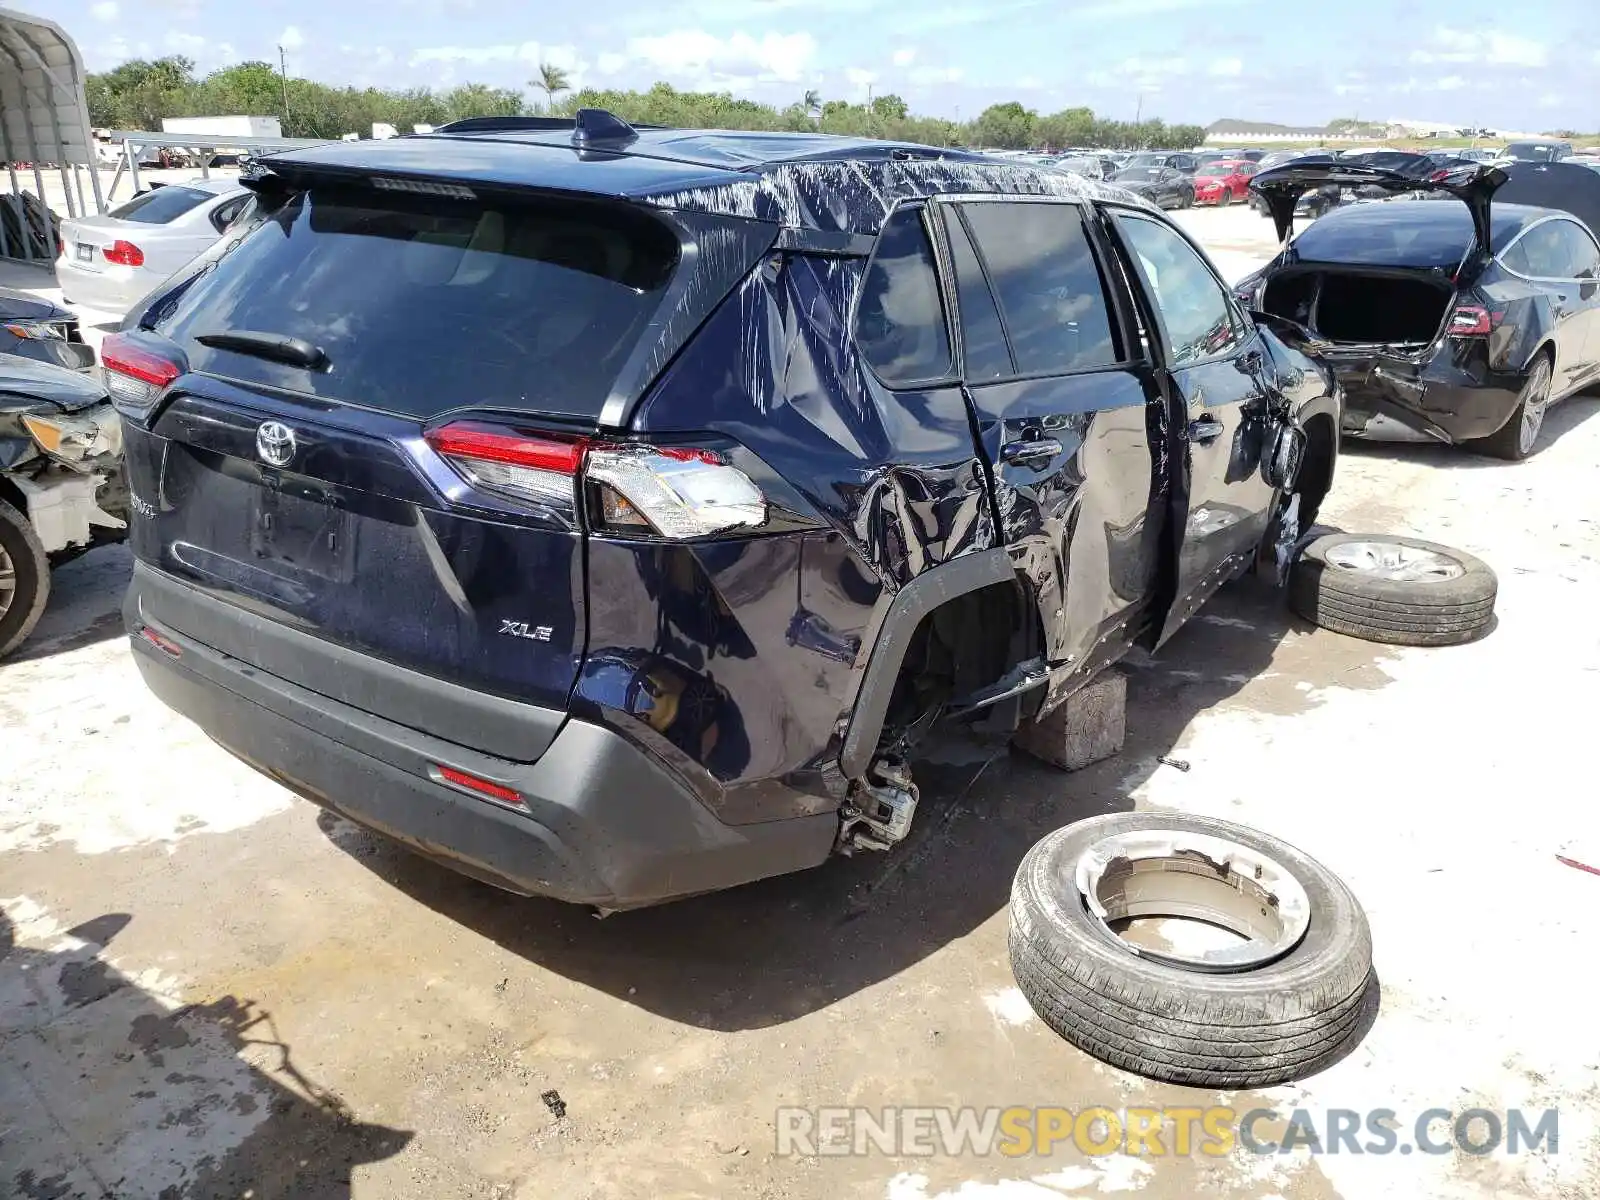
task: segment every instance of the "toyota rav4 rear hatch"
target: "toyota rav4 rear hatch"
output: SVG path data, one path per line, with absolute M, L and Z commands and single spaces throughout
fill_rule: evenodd
M 725 238 L 714 263 L 694 254 L 694 227 L 626 203 L 415 179 L 363 181 L 343 177 L 275 198 L 277 208 L 232 250 L 221 252 L 103 350 L 108 382 L 130 422 L 155 436 L 135 437 L 130 468 L 142 518 L 134 536 L 139 558 L 233 605 L 339 645 L 510 699 L 563 707 L 582 661 L 586 638 L 581 467 L 609 405 L 642 388 L 685 333 L 673 320 L 716 302 L 772 241 L 771 225 Z M 327 665 L 266 656 L 241 625 L 179 631 L 315 691 L 329 691 Z M 539 749 L 480 730 L 479 748 L 511 757 L 531 758 Z M 366 709 L 406 721 L 379 687 L 361 697 Z

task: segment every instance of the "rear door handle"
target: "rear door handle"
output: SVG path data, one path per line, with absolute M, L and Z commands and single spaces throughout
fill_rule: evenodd
M 1013 441 L 1005 444 L 1000 450 L 1000 460 L 1007 465 L 1022 465 L 1038 463 L 1052 459 L 1063 453 L 1063 444 L 1056 438 L 1038 438 Z
M 1199 444 L 1207 444 L 1215 440 L 1225 432 L 1225 427 L 1222 422 L 1209 415 L 1204 415 L 1189 424 L 1189 438 L 1191 442 Z

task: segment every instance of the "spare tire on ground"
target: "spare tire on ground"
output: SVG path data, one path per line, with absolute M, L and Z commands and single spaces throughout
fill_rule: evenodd
M 1492 623 L 1498 580 L 1488 565 L 1468 553 L 1429 541 L 1384 534 L 1332 534 L 1310 541 L 1290 571 L 1288 603 L 1296 613 L 1320 627 L 1363 639 L 1398 645 L 1429 646 L 1465 643 L 1481 637 Z
M 1049 834 L 1027 853 L 1015 878 L 1010 905 L 1010 959 L 1018 986 L 1047 1025 L 1084 1051 L 1131 1072 L 1177 1083 L 1223 1088 L 1267 1086 L 1304 1077 L 1339 1059 L 1362 1038 L 1376 1012 L 1377 994 L 1367 919 L 1349 889 L 1326 868 L 1277 838 L 1228 822 L 1177 813 L 1124 813 L 1088 819 Z M 1250 940 L 1211 951 L 1134 945 L 1115 930 L 1127 919 L 1156 916 L 1204 920 Z

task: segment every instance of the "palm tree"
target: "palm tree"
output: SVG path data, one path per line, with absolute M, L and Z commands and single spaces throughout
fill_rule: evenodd
M 822 100 L 819 92 L 814 89 L 806 91 L 803 98 L 802 105 L 806 112 L 813 114 L 820 114 L 822 107 Z
M 530 81 L 530 86 L 545 92 L 547 97 L 547 109 L 553 107 L 553 98 L 556 93 L 570 89 L 569 77 L 566 71 L 550 63 L 541 63 L 538 68 L 539 74 L 538 78 Z

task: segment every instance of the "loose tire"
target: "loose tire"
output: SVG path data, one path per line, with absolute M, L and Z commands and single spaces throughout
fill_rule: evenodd
M 1534 450 L 1549 405 L 1553 382 L 1553 359 L 1548 351 L 1543 351 L 1533 362 L 1518 396 L 1516 407 L 1503 427 L 1492 435 L 1464 443 L 1468 449 L 1508 461 L 1525 460 Z
M 1334 534 L 1318 538 L 1306 547 L 1290 572 L 1288 600 L 1293 611 L 1322 628 L 1371 641 L 1397 645 L 1434 646 L 1466 643 L 1483 636 L 1493 619 L 1498 584 L 1492 569 L 1476 557 L 1446 546 L 1418 539 L 1383 535 Z
M 47 602 L 50 586 L 49 563 L 45 552 L 27 518 L 11 505 L 0 500 L 0 660 L 17 647 L 32 631 Z
M 1026 854 L 1014 882 L 1010 906 L 1010 957 L 1017 984 L 1043 1022 L 1088 1054 L 1135 1073 L 1178 1083 L 1223 1088 L 1267 1086 L 1307 1076 L 1343 1056 L 1368 1028 L 1377 1000 L 1367 920 L 1349 889 L 1325 868 L 1287 844 L 1255 830 L 1204 817 L 1170 813 L 1125 813 L 1088 819 L 1049 834 Z M 1271 860 L 1302 888 L 1309 918 L 1297 943 L 1273 961 L 1228 973 L 1210 973 L 1146 957 L 1115 936 L 1086 905 L 1077 884 L 1077 869 L 1106 839 L 1154 830 L 1175 830 L 1180 837 L 1197 834 L 1225 840 Z

